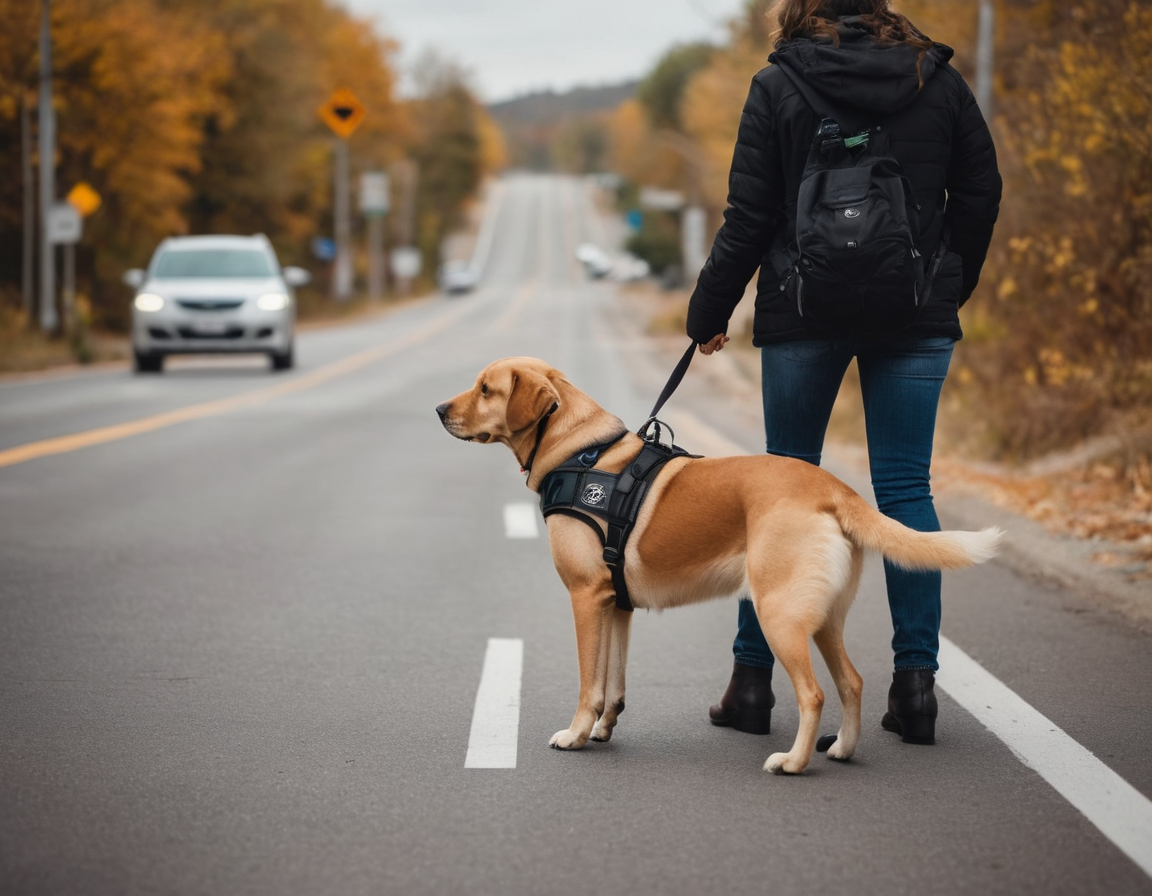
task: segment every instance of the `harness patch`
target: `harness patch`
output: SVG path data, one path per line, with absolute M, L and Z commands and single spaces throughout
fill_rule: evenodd
M 602 505 L 606 497 L 606 491 L 602 485 L 594 483 L 587 486 L 581 497 L 581 502 L 586 505 L 592 507 L 598 507 Z

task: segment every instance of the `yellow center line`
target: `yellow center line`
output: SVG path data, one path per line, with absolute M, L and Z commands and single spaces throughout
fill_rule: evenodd
M 365 367 L 397 351 L 423 342 L 450 326 L 464 312 L 462 307 L 454 312 L 409 335 L 365 350 L 301 376 L 272 386 L 225 398 L 213 400 L 123 423 L 29 443 L 0 452 L 0 468 L 14 465 L 46 456 L 65 453 L 154 431 L 177 424 L 222 414 L 307 390 Z

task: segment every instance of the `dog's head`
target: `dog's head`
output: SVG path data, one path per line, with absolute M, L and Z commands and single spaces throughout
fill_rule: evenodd
M 481 372 L 472 388 L 439 405 L 436 410 L 446 430 L 459 439 L 484 443 L 501 442 L 516 450 L 515 442 L 533 433 L 539 422 L 559 405 L 561 396 L 552 378 L 557 373 L 544 362 L 536 358 L 514 357 L 493 362 Z

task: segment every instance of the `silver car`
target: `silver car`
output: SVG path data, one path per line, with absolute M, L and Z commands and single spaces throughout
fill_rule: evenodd
M 290 266 L 282 270 L 270 241 L 264 235 L 172 237 L 159 244 L 146 270 L 132 269 L 124 275 L 125 282 L 138 290 L 133 300 L 132 347 L 136 372 L 161 372 L 166 355 L 185 353 L 263 352 L 269 355 L 273 370 L 290 370 L 294 362 L 295 287 L 310 282 L 308 271 Z

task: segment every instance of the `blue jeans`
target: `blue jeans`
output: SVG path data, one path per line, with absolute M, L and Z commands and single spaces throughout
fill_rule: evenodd
M 844 374 L 853 357 L 857 358 L 864 407 L 870 472 L 877 505 L 883 513 L 918 531 L 940 531 L 930 489 L 930 466 L 938 401 L 954 347 L 953 338 L 935 337 L 880 344 L 849 341 L 805 341 L 769 345 L 762 348 L 762 383 L 767 453 L 798 458 L 819 466 L 827 424 Z M 893 627 L 894 669 L 936 669 L 941 615 L 941 578 L 938 572 L 908 572 L 885 561 L 886 584 Z M 774 660 L 749 599 L 740 600 L 738 630 L 733 647 L 736 660 L 742 664 L 772 668 Z

